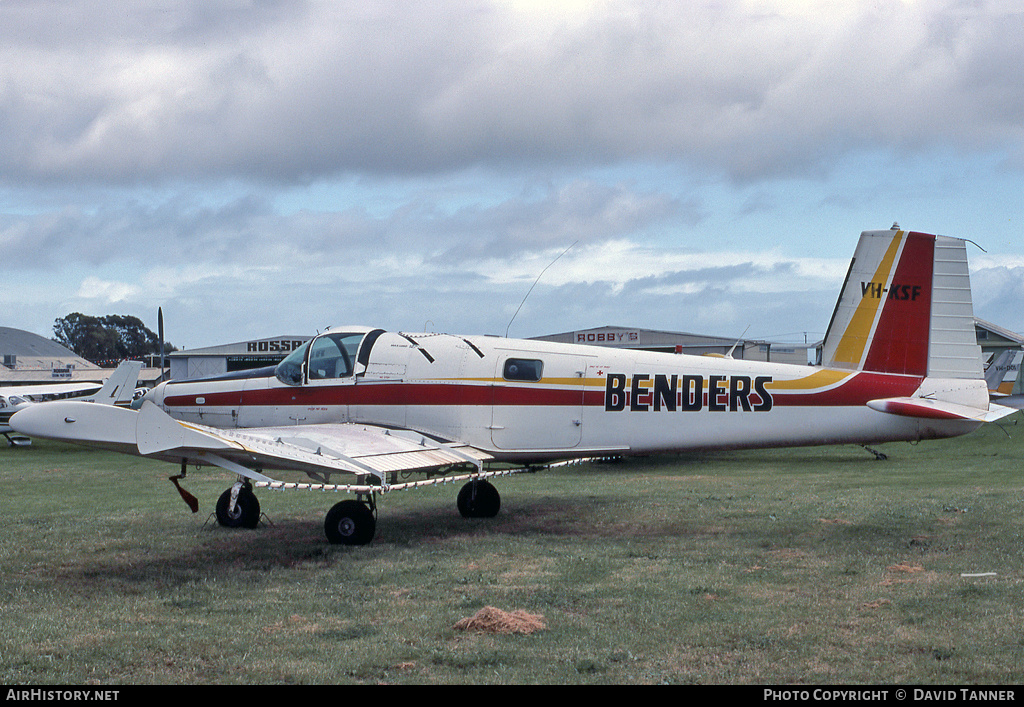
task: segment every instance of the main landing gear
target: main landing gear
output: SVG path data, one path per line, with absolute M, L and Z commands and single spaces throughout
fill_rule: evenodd
M 465 484 L 460 491 L 457 498 L 457 506 L 461 515 L 466 518 L 487 518 L 494 517 L 498 514 L 501 502 L 500 495 L 496 488 L 486 480 L 474 480 Z
M 345 545 L 364 545 L 372 541 L 376 527 L 376 507 L 372 494 L 366 494 L 357 499 L 349 499 L 336 504 L 325 514 L 324 531 L 329 543 Z M 260 505 L 248 481 L 237 483 L 222 493 L 216 507 L 216 517 L 221 526 L 232 528 L 255 528 L 260 518 Z M 496 488 L 486 480 L 476 479 L 466 483 L 459 492 L 456 504 L 461 515 L 466 518 L 491 518 L 498 514 L 501 503 L 500 495 Z
M 251 529 L 256 527 L 260 518 L 260 504 L 249 483 L 239 482 L 222 493 L 216 505 L 216 516 L 220 525 L 231 528 L 246 528 Z
M 369 543 L 374 537 L 376 524 L 375 507 L 372 507 L 372 496 L 368 502 L 357 500 L 348 500 L 337 503 L 328 512 L 325 519 L 324 527 L 327 538 L 331 544 L 360 545 Z

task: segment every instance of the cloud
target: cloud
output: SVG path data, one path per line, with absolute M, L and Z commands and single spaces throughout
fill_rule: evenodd
M 827 166 L 849 149 L 877 147 L 917 150 L 951 142 L 963 149 L 1005 149 L 1020 158 L 1024 93 L 1015 71 L 1024 43 L 1024 14 L 1008 3 L 935 0 L 840 4 L 772 2 L 664 3 L 647 0 L 577 4 L 548 11 L 530 3 L 453 0 L 442 3 L 279 2 L 241 3 L 224 0 L 185 6 L 115 2 L 80 2 L 55 14 L 47 0 L 0 5 L 0 60 L 8 69 L 0 89 L 0 131 L 9 136 L 0 164 L 3 180 L 118 182 L 217 176 L 292 183 L 343 173 L 405 174 L 455 170 L 482 163 L 514 170 L 528 164 L 584 165 L 620 160 L 682 160 L 740 178 L 779 173 L 808 174 Z
M 136 296 L 139 292 L 138 288 L 133 285 L 127 283 L 103 280 L 99 278 L 90 276 L 83 280 L 75 296 L 85 300 L 98 300 L 104 305 L 108 305 L 126 302 Z
M 149 322 L 157 306 L 188 327 L 196 345 L 273 333 L 304 333 L 343 321 L 501 333 L 539 273 L 544 275 L 518 316 L 512 333 L 531 334 L 609 323 L 734 334 L 753 322 L 767 333 L 826 324 L 859 229 L 903 225 L 1002 243 L 1003 259 L 973 259 L 980 305 L 994 322 L 1024 328 L 1013 302 L 1023 278 L 1014 219 L 1022 160 L 1024 92 L 1015 71 L 1024 43 L 1024 13 L 1014 4 L 992 0 L 883 0 L 866 4 L 783 0 L 719 0 L 715 2 L 464 0 L 412 3 L 321 0 L 216 0 L 200 3 L 23 0 L 0 4 L 0 243 L 9 315 L 48 322 L 75 309 L 121 307 Z

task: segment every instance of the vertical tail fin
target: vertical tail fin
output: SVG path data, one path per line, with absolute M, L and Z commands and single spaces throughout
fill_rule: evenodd
M 1001 395 L 1009 395 L 1013 394 L 1020 369 L 1021 362 L 1024 357 L 1024 350 L 1018 349 L 1009 349 L 999 354 L 989 365 L 985 371 L 985 377 L 990 393 Z
M 863 232 L 823 343 L 822 363 L 829 367 L 944 378 L 982 378 L 981 353 L 976 340 L 965 243 L 958 239 L 897 230 Z
M 109 405 L 126 404 L 131 403 L 139 374 L 143 366 L 142 361 L 123 361 L 107 380 L 95 397 L 87 399 L 95 402 Z

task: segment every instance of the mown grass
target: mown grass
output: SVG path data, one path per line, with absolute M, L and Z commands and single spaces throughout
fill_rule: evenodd
M 1017 683 L 1024 680 L 1024 556 L 1020 473 L 1024 432 L 1014 419 L 956 440 L 880 446 L 890 457 L 882 462 L 858 447 L 733 452 L 580 465 L 502 480 L 503 509 L 495 520 L 464 520 L 455 511 L 453 487 L 392 494 L 383 499 L 374 544 L 360 548 L 329 547 L 322 534 L 323 514 L 339 495 L 304 492 L 261 492 L 265 522 L 256 531 L 227 531 L 207 519 L 228 478 L 214 471 L 191 472 L 186 486 L 204 502 L 200 514 L 191 516 L 167 480 L 174 466 L 43 441 L 27 449 L 0 449 L 0 683 L 772 683 Z M 454 624 L 485 606 L 541 614 L 547 629 L 530 635 L 487 635 L 454 630 Z

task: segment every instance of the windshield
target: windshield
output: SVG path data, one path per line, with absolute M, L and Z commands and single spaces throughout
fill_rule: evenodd
M 306 364 L 305 377 L 308 381 L 345 378 L 353 375 L 357 352 L 364 333 L 327 333 L 317 337 L 293 352 L 280 363 L 275 370 L 276 378 L 289 385 L 301 385 L 304 381 L 302 365 Z
M 303 364 L 310 342 L 308 341 L 300 347 L 296 349 L 278 364 L 275 370 L 276 377 L 282 382 L 289 385 L 299 385 L 303 382 L 302 371 Z

